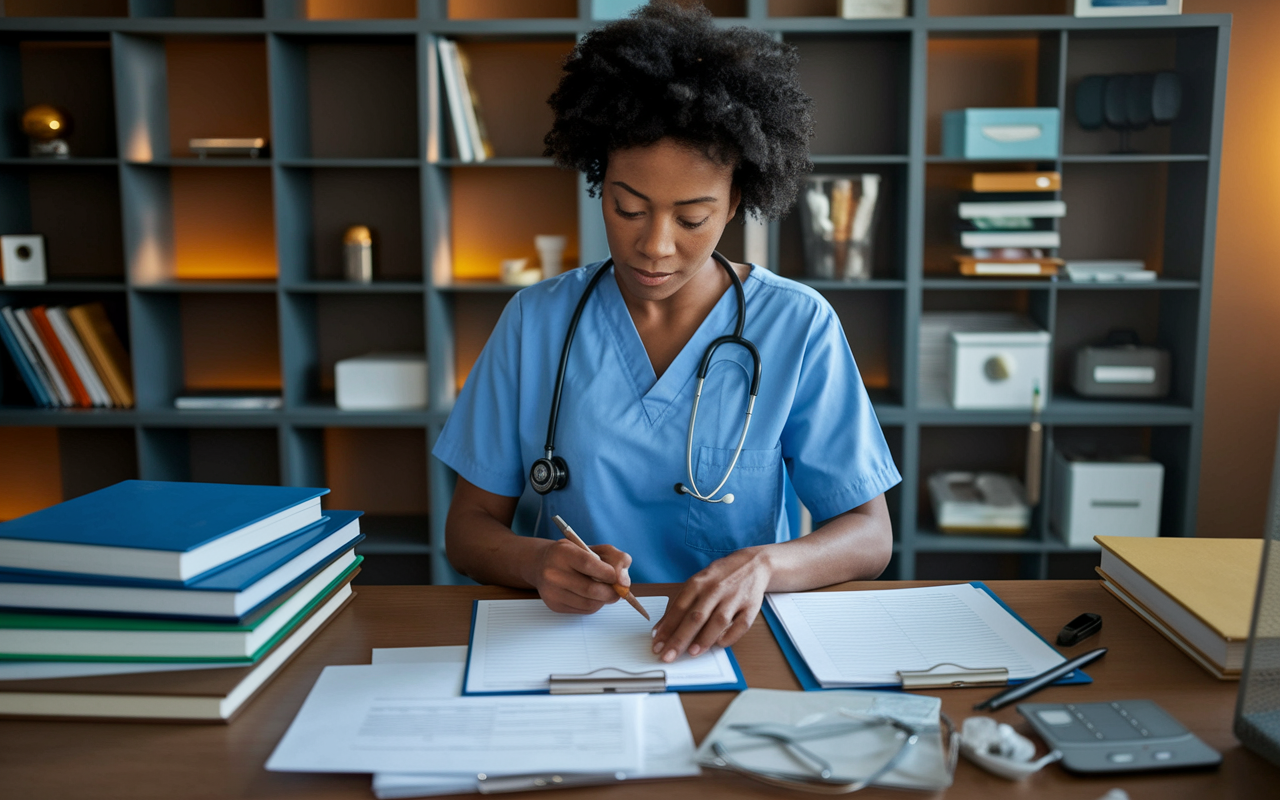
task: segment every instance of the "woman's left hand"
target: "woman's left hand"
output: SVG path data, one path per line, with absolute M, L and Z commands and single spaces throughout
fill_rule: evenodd
M 653 629 L 653 652 L 669 663 L 686 651 L 692 656 L 697 656 L 717 645 L 726 647 L 732 645 L 750 628 L 760 609 L 772 572 L 765 546 L 740 550 L 714 562 L 688 580 L 674 600 L 670 602 L 663 617 Z

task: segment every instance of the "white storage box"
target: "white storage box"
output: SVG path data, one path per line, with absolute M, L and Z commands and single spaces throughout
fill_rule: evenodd
M 1142 458 L 1107 461 L 1077 460 L 1061 452 L 1055 452 L 1053 460 L 1053 478 L 1051 528 L 1068 546 L 1098 550 L 1093 536 L 1158 536 L 1159 530 L 1164 469 L 1162 464 Z
M 1042 401 L 1047 392 L 1050 334 L 1025 320 L 1018 330 L 955 332 L 949 333 L 949 384 L 951 404 L 957 409 L 1031 409 L 1036 388 L 1042 392 Z
M 410 353 L 376 353 L 338 361 L 335 365 L 336 403 L 340 410 L 376 411 L 426 408 L 427 404 L 427 362 L 424 354 Z

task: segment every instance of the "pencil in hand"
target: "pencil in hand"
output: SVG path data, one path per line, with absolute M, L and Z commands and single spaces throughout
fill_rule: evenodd
M 598 554 L 587 545 L 559 515 L 555 515 L 552 519 L 565 537 L 597 559 L 603 561 Z M 647 620 L 651 620 L 650 616 L 644 608 L 627 587 L 615 583 L 612 588 L 621 598 L 625 600 Z

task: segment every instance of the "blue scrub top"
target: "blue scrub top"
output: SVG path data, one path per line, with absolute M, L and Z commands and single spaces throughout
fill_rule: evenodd
M 814 520 L 827 520 L 869 501 L 901 481 L 837 317 L 827 300 L 811 288 L 754 266 L 744 287 L 747 319 L 744 334 L 759 350 L 763 370 L 751 424 L 740 458 L 723 491 L 736 495 L 733 504 L 711 504 L 674 492 L 676 482 L 687 482 L 686 442 L 699 362 L 712 339 L 733 331 L 737 317 L 735 293 L 730 286 L 662 377 L 657 377 L 612 273 L 602 277 L 585 307 L 573 343 L 565 377 L 555 447 L 570 469 L 567 487 L 541 497 L 535 535 L 560 538 L 550 517 L 559 513 L 589 544 L 610 543 L 634 557 L 630 575 L 635 582 L 683 582 L 718 558 L 745 547 L 793 539 L 784 506 L 784 469 Z M 573 270 L 518 292 L 509 303 L 472 370 L 436 445 L 433 454 L 478 488 L 515 498 L 526 492 L 528 469 L 544 452 L 551 397 L 568 323 L 587 283 L 599 266 Z M 708 373 L 699 407 L 693 450 L 694 480 L 705 495 L 721 481 L 737 447 L 747 404 L 751 359 L 741 347 L 721 346 Z

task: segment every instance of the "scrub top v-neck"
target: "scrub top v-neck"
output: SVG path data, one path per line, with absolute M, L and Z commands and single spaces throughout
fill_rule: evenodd
M 792 539 L 783 504 L 786 473 L 816 521 L 830 518 L 871 500 L 900 481 L 839 322 L 827 301 L 810 289 L 755 266 L 743 284 L 747 310 L 746 336 L 761 351 L 762 377 L 751 426 L 738 463 L 723 490 L 736 496 L 733 504 L 710 504 L 674 492 L 674 484 L 687 479 L 686 440 L 699 360 L 713 339 L 733 330 L 738 311 L 732 290 L 726 291 L 662 375 L 657 377 L 613 275 L 604 275 L 586 305 L 569 355 L 556 438 L 556 453 L 567 461 L 570 476 L 566 488 L 541 497 L 535 536 L 559 538 L 550 517 L 559 513 L 589 544 L 608 543 L 632 554 L 631 578 L 637 582 L 682 582 L 718 558 L 740 548 Z M 542 455 L 555 374 L 570 316 L 597 264 L 525 288 L 512 298 L 470 373 L 433 453 L 478 488 L 510 498 L 526 493 L 528 466 Z M 704 385 L 693 449 L 694 480 L 707 491 L 725 475 L 740 434 L 750 377 L 750 359 L 739 347 L 718 350 Z

